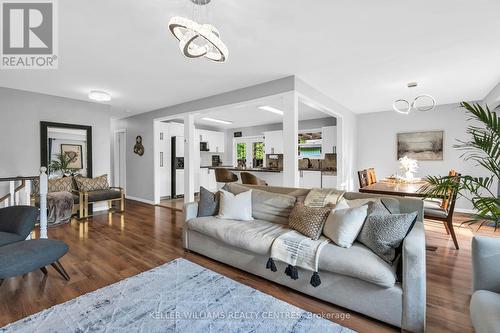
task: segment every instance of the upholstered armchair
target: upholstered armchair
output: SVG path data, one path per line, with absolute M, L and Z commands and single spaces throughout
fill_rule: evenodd
M 13 206 L 0 209 L 0 246 L 2 246 L 25 240 L 34 228 L 38 212 L 37 207 L 27 206 Z

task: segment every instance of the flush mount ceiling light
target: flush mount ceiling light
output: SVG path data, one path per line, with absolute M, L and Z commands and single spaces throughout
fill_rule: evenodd
M 274 113 L 279 115 L 283 115 L 284 113 L 283 111 L 270 106 L 259 106 L 258 109 Z
M 393 110 L 399 113 L 404 114 L 409 114 L 413 110 L 424 112 L 430 111 L 434 109 L 436 105 L 436 101 L 433 96 L 427 94 L 423 94 L 414 98 L 412 103 L 405 99 L 399 99 L 393 102 Z M 411 82 L 407 84 L 407 88 L 413 88 L 418 86 L 418 82 Z
M 93 90 L 89 92 L 88 97 L 89 99 L 100 102 L 106 102 L 111 101 L 111 96 L 108 92 L 96 90 Z
M 213 25 L 207 24 L 200 24 L 190 19 L 184 17 L 176 16 L 171 18 L 168 27 L 171 32 L 179 42 L 179 47 L 182 53 L 188 58 L 197 58 L 204 57 L 215 62 L 224 62 L 227 60 L 229 53 L 228 49 L 222 41 L 218 30 Z M 202 6 L 208 4 L 211 0 L 191 0 L 195 5 Z
M 217 123 L 229 125 L 230 124 L 232 124 L 232 122 L 218 119 L 207 117 L 203 117 L 202 120 L 204 120 Z

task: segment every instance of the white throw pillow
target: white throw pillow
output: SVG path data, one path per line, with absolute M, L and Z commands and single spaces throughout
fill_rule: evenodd
M 364 206 L 344 209 L 336 209 L 331 212 L 326 221 L 324 226 L 323 233 L 326 237 L 330 238 L 334 243 L 341 247 L 348 248 L 352 246 L 352 244 L 356 239 L 362 228 L 367 215 L 368 205 L 362 205 Z
M 253 220 L 252 213 L 252 190 L 247 191 L 240 193 L 236 195 L 230 192 L 220 189 L 220 205 L 219 212 L 217 217 L 223 219 L 232 219 L 237 220 L 248 221 Z

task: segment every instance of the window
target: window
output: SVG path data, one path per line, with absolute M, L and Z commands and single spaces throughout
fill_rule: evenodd
M 264 149 L 264 143 L 262 142 L 253 142 L 253 167 L 263 167 L 264 163 L 264 158 L 265 154 Z

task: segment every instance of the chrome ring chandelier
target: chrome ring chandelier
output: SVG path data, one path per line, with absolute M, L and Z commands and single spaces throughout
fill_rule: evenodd
M 225 62 L 228 58 L 229 52 L 227 47 L 222 41 L 218 30 L 213 25 L 207 24 L 200 24 L 190 19 L 182 17 L 176 16 L 169 21 L 169 29 L 174 36 L 178 39 L 181 52 L 188 58 L 197 58 L 204 57 L 215 62 Z M 211 1 L 209 0 L 193 0 L 191 1 L 197 5 L 205 5 Z
M 394 101 L 392 106 L 393 110 L 399 113 L 404 114 L 409 114 L 413 110 L 424 112 L 430 111 L 434 109 L 436 105 L 436 101 L 433 96 L 427 94 L 423 94 L 414 98 L 412 103 L 405 99 L 398 99 Z M 416 82 L 409 82 L 407 85 L 408 88 L 413 88 L 417 87 L 418 83 Z M 418 103 L 425 103 L 421 105 Z M 428 102 L 425 104 L 426 100 Z

